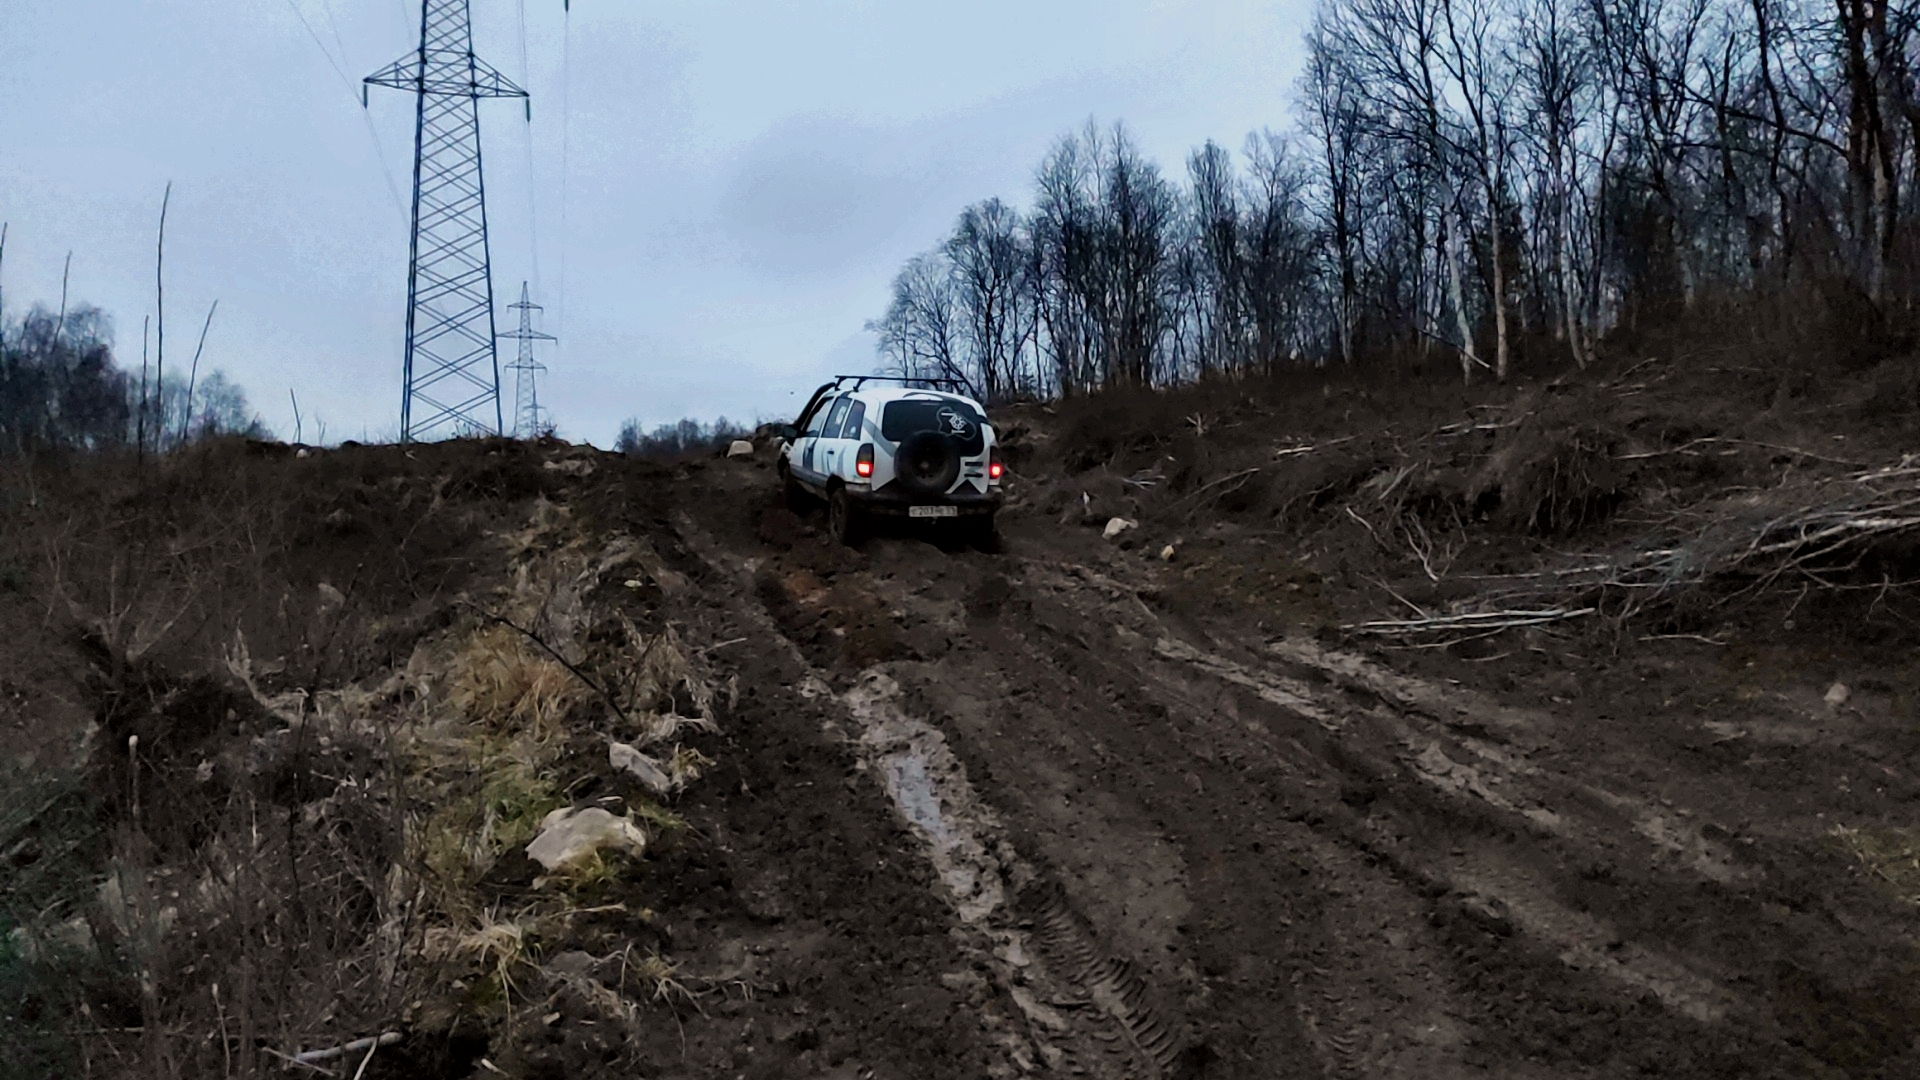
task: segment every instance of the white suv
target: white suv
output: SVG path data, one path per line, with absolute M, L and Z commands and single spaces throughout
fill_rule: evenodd
M 982 408 L 957 381 L 876 376 L 841 376 L 817 389 L 795 423 L 781 431 L 786 440 L 776 467 L 790 502 L 800 503 L 810 496 L 826 500 L 830 533 L 842 543 L 858 543 L 869 515 L 947 520 L 980 547 L 990 545 L 1001 496 L 1002 465 L 993 430 Z

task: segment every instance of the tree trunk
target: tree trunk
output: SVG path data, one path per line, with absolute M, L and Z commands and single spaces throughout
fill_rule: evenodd
M 1482 364 L 1475 351 L 1471 325 L 1464 301 L 1461 246 L 1463 241 L 1461 219 L 1456 205 L 1450 203 L 1447 212 L 1446 228 L 1447 232 L 1446 243 L 1450 292 L 1461 340 L 1461 355 L 1463 383 L 1471 385 L 1474 366 Z
M 1509 343 L 1505 273 L 1499 209 L 1495 193 L 1496 184 L 1488 181 L 1489 234 L 1492 266 L 1492 302 L 1496 332 L 1495 374 L 1498 381 L 1504 382 L 1508 376 L 1509 358 Z

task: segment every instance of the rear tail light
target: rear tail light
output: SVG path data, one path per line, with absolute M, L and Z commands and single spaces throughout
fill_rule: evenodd
M 855 466 L 857 475 L 863 478 L 869 478 L 873 475 L 874 467 L 874 447 L 870 443 L 860 445 L 857 455 Z
M 991 481 L 997 481 L 1002 478 L 1004 471 L 1004 466 L 1000 458 L 999 448 L 995 446 L 991 451 L 988 469 L 988 476 Z

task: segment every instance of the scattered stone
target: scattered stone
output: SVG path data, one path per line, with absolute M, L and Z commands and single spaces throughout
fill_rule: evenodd
M 1159 556 L 1162 561 L 1167 562 L 1171 562 L 1175 556 L 1177 550 L 1173 544 L 1167 544 L 1161 551 Z
M 571 950 L 554 957 L 543 965 L 543 971 L 552 976 L 578 978 L 595 978 L 601 961 L 585 951 Z
M 309 449 L 302 447 L 297 450 L 295 455 L 297 459 L 306 459 L 311 457 L 311 452 Z
M 968 970 L 940 973 L 939 982 L 946 988 L 969 999 L 977 999 L 984 997 L 987 986 L 985 978 L 976 972 Z
M 615 741 L 609 743 L 609 759 L 612 767 L 631 774 L 656 795 L 666 795 L 672 793 L 676 787 L 672 779 L 658 761 L 646 755 L 631 745 Z
M 570 458 L 562 460 L 550 460 L 543 463 L 543 469 L 574 477 L 584 477 L 592 474 L 595 470 L 595 463 L 585 458 Z
M 1835 681 L 1827 690 L 1824 696 L 1824 701 L 1829 707 L 1837 709 L 1843 706 L 1850 700 L 1851 690 L 1845 683 Z
M 1024 986 L 1012 985 L 1008 988 L 1012 997 L 1016 1004 L 1029 1020 L 1053 1032 L 1062 1032 L 1068 1029 L 1069 1023 L 1058 1011 L 1039 1001 Z
M 1502 899 L 1475 893 L 1460 898 L 1458 902 L 1459 910 L 1466 919 L 1492 934 L 1503 936 L 1512 935 L 1514 928 L 1508 906 Z
M 754 446 L 749 440 L 733 440 L 730 444 L 726 455 L 729 459 L 752 457 L 754 453 Z
M 1128 530 L 1137 527 L 1137 522 L 1117 516 L 1110 518 L 1103 530 L 1103 539 L 1112 540 Z
M 325 618 L 341 608 L 345 603 L 345 596 L 340 590 L 328 583 L 323 582 L 318 585 L 319 600 L 316 609 L 321 618 Z
M 526 848 L 527 855 L 551 872 L 573 865 L 604 849 L 622 850 L 636 856 L 644 853 L 648 838 L 633 822 L 596 807 L 583 809 L 564 807 L 549 813 L 543 821 L 540 832 Z

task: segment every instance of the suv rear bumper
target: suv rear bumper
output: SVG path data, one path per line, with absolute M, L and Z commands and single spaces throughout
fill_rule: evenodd
M 999 491 L 991 488 L 984 494 L 968 490 L 937 495 L 915 495 L 897 490 L 891 485 L 878 490 L 849 486 L 845 488 L 848 497 L 857 502 L 868 513 L 891 516 L 907 516 L 910 507 L 921 505 L 950 505 L 956 507 L 959 516 L 975 516 L 992 514 L 1000 507 L 1003 497 Z

